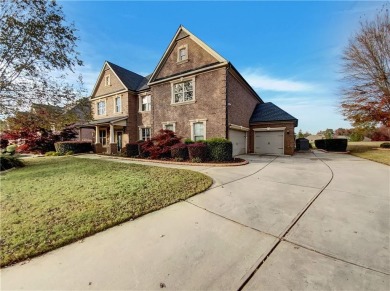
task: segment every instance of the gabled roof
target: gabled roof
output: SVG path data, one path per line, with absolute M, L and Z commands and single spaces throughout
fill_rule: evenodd
M 275 105 L 271 102 L 266 102 L 268 103 L 262 103 L 257 105 L 254 110 L 250 119 L 250 123 L 262 122 L 285 121 L 294 121 L 294 125 L 297 126 L 298 124 L 298 119 L 297 119 L 277 106 Z
M 106 63 L 107 63 L 121 81 L 125 86 L 128 90 L 136 91 L 139 85 L 144 79 L 144 77 L 134 72 L 128 70 L 124 68 L 112 63 L 107 61 Z
M 163 65 L 164 65 L 165 61 L 169 56 L 174 47 L 176 39 L 183 35 L 189 36 L 192 40 L 200 46 L 215 58 L 219 62 L 215 65 L 227 64 L 229 62 L 228 61 L 206 44 L 185 28 L 181 25 L 180 25 L 178 29 L 167 48 L 164 53 L 158 64 L 152 74 L 149 80 L 148 85 L 152 83 L 153 83 L 155 77 L 158 73 Z
M 138 88 L 141 83 L 145 82 L 145 77 L 142 76 L 136 73 L 119 66 L 108 61 L 105 61 L 105 62 L 101 71 L 98 78 L 91 95 L 93 95 L 94 94 L 103 75 L 103 72 L 106 65 L 110 68 L 120 81 L 126 90 L 137 91 Z
M 138 84 L 137 91 L 141 91 L 147 89 L 149 89 L 148 82 L 150 78 L 153 75 L 151 74 L 150 74 L 143 78 L 143 79 L 139 85 Z

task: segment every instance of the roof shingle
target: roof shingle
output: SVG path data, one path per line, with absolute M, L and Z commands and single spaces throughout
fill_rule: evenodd
M 250 123 L 262 122 L 283 121 L 294 121 L 295 126 L 299 125 L 298 124 L 298 119 L 297 119 L 277 106 L 275 105 L 271 102 L 269 102 L 265 103 L 257 104 L 256 108 L 254 110 L 250 119 Z
M 127 88 L 128 89 L 136 92 L 140 84 L 144 81 L 145 77 L 119 66 L 107 61 L 107 62 L 112 69 L 118 77 Z

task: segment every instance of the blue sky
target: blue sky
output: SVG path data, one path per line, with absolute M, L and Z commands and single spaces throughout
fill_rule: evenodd
M 373 18 L 384 2 L 310 2 L 306 1 L 300 2 L 179 2 L 85 1 L 60 1 L 67 19 L 74 22 L 80 38 L 79 47 L 84 66 L 76 71 L 82 73 L 88 90 L 91 92 L 105 59 L 142 75 L 152 73 L 180 24 L 196 35 L 234 65 L 259 94 L 265 102 L 272 102 L 299 119 L 299 129 L 313 133 L 328 128 L 351 127 L 338 111 L 339 98 L 341 54 L 349 39 L 359 28 L 360 18 Z

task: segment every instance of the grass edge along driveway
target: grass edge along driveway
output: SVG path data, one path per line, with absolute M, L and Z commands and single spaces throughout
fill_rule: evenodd
M 82 159 L 71 157 L 48 157 L 42 158 L 26 159 L 26 167 L 14 170 L 0 176 L 1 187 L 0 208 L 1 218 L 0 259 L 2 267 L 39 255 L 101 231 L 113 226 L 186 199 L 207 189 L 212 183 L 212 179 L 206 175 L 193 171 L 96 160 Z

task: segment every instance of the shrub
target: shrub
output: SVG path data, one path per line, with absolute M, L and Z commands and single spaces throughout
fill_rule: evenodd
M 169 158 L 171 153 L 171 146 L 175 145 L 175 144 L 179 143 L 181 138 L 176 136 L 174 132 L 170 130 L 165 130 L 161 129 L 158 134 L 149 141 L 144 142 L 141 147 L 142 151 L 146 153 L 153 159 L 165 158 Z
M 191 160 L 192 163 L 201 163 L 202 162 L 201 158 L 197 157 L 193 158 Z
M 126 145 L 126 156 L 129 157 L 134 157 L 139 155 L 139 143 L 129 143 L 127 144 Z
M 70 150 L 66 152 L 65 155 L 74 155 L 74 152 L 71 150 Z
M 176 161 L 177 159 L 186 160 L 188 157 L 188 152 L 187 145 L 182 143 L 180 143 L 173 145 L 171 148 L 171 157 L 175 159 Z
M 45 155 L 46 156 L 59 156 L 61 155 L 57 152 L 53 151 L 48 151 L 50 152 L 46 152 Z
M 61 154 L 65 154 L 70 151 L 72 151 L 75 153 L 84 153 L 92 151 L 92 147 L 91 142 L 81 141 L 66 141 L 62 142 L 58 142 L 54 144 L 56 151 Z
M 195 142 L 189 138 L 186 138 L 184 141 L 184 142 L 186 145 L 191 144 L 192 144 Z
M 206 140 L 206 141 L 209 159 L 213 161 L 228 161 L 232 160 L 232 142 L 224 138 L 214 138 Z
M 5 155 L 1 155 L 0 158 L 0 171 L 2 171 L 16 167 L 23 167 L 24 165 L 24 163 L 18 158 L 14 156 Z
M 1 149 L 5 149 L 9 144 L 9 140 L 2 136 L 0 136 L 0 147 Z
M 204 143 L 193 143 L 195 144 L 191 144 L 187 145 L 189 155 L 189 159 L 192 160 L 196 158 L 197 158 L 202 162 L 207 160 L 207 145 Z
M 324 139 L 320 140 L 315 140 L 315 146 L 319 149 L 323 149 L 329 151 L 345 152 L 346 151 L 348 142 L 347 139 Z
M 380 148 L 390 148 L 390 143 L 389 142 L 385 142 L 385 143 L 380 144 Z
M 17 148 L 17 145 L 13 144 L 10 145 L 6 147 L 6 152 L 10 154 L 10 155 L 14 155 Z

